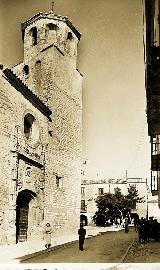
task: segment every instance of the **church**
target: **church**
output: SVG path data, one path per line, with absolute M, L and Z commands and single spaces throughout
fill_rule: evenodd
M 56 15 L 52 11 L 48 13 L 40 12 L 21 24 L 24 53 L 23 61 L 11 68 L 4 68 L 0 65 L 0 138 L 1 142 L 0 157 L 0 173 L 1 177 L 0 196 L 0 244 L 13 244 L 24 241 L 40 240 L 44 239 L 46 223 L 50 223 L 52 230 L 52 235 L 62 235 L 76 232 L 79 226 L 81 194 L 81 168 L 82 126 L 82 76 L 76 67 L 77 57 L 77 49 L 81 34 L 66 16 Z

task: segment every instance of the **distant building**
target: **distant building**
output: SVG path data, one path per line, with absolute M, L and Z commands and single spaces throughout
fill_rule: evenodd
M 81 165 L 82 127 L 82 76 L 76 68 L 77 54 L 77 46 L 81 35 L 67 18 L 60 15 L 55 15 L 52 11 L 48 13 L 39 13 L 22 23 L 22 37 L 24 44 L 24 58 L 22 62 L 11 69 L 0 67 L 0 145 L 0 173 L 1 177 L 0 184 L 0 244 L 11 244 L 29 240 L 44 239 L 45 224 L 50 222 L 53 236 L 76 232 L 79 226 L 81 175 L 80 169 Z
M 130 185 L 134 185 L 138 191 L 139 197 L 142 197 L 143 199 L 141 203 L 136 203 L 135 208 L 132 209 L 132 213 L 136 213 L 141 217 L 146 217 L 147 211 L 147 189 L 146 180 L 145 180 L 141 178 L 127 178 L 127 180 L 121 179 L 115 179 L 93 180 L 82 180 L 81 185 L 81 218 L 83 218 L 88 224 L 92 223 L 92 218 L 94 215 L 97 209 L 95 201 L 96 199 L 99 195 L 103 195 L 105 193 L 114 193 L 115 188 L 120 188 L 123 195 L 126 195 L 129 187 Z

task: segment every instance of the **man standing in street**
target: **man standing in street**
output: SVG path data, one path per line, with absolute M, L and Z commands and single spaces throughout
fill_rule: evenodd
M 80 229 L 78 230 L 79 238 L 79 250 L 83 251 L 83 247 L 86 233 L 86 231 L 83 227 L 83 225 L 84 224 L 80 223 Z
M 128 233 L 129 232 L 129 228 L 128 224 L 129 222 L 128 221 L 128 217 L 125 217 L 125 223 L 124 221 L 125 227 L 125 233 Z

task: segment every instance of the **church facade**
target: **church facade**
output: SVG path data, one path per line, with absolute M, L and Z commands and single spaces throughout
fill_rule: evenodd
M 37 14 L 22 24 L 22 35 L 24 46 L 24 57 L 23 62 L 11 68 L 0 69 L 0 117 L 1 121 L 0 134 L 1 145 L 0 158 L 0 172 L 1 176 L 0 197 L 0 244 L 10 244 L 17 243 L 21 241 L 44 239 L 45 231 L 45 224 L 50 222 L 52 229 L 52 235 L 71 233 L 76 232 L 79 225 L 81 177 L 81 169 L 82 121 L 82 76 L 76 68 L 77 54 L 77 48 L 81 35 L 70 21 L 65 17 L 51 13 L 41 13 Z

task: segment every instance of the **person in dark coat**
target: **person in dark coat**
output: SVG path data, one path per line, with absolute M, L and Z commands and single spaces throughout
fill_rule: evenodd
M 136 232 L 138 232 L 139 219 L 136 217 L 134 219 L 134 227 Z
M 157 243 L 159 240 L 159 224 L 156 218 L 155 220 L 154 218 L 153 222 L 153 226 L 152 224 L 153 228 L 153 237 Z
M 139 223 L 139 227 L 138 232 L 139 242 L 141 243 L 145 243 L 149 241 L 149 229 L 148 224 L 146 219 L 142 217 Z
M 83 227 L 83 225 L 84 224 L 80 223 L 80 229 L 78 230 L 79 238 L 79 250 L 83 251 L 83 247 L 86 233 L 86 231 Z
M 125 227 L 125 233 L 128 233 L 129 231 L 129 227 L 128 223 L 129 223 L 128 217 L 125 217 L 125 223 L 124 221 Z

